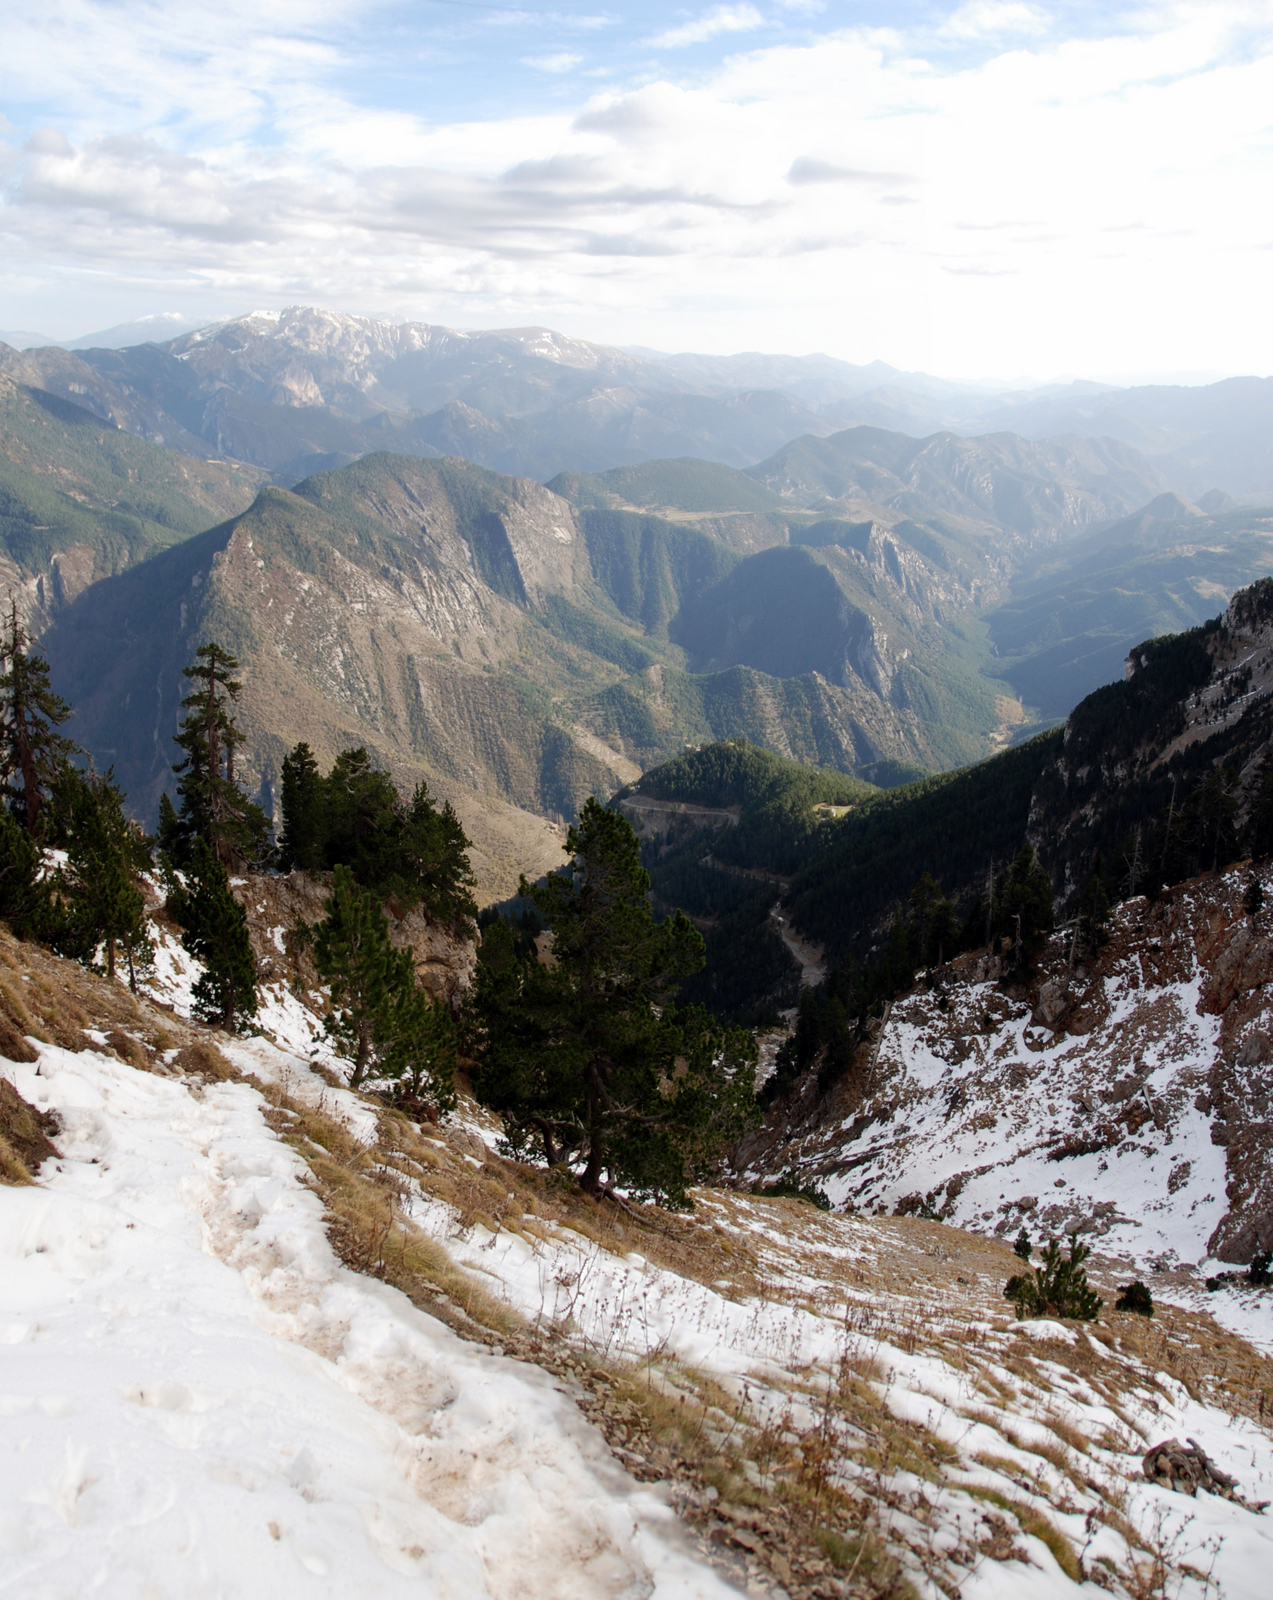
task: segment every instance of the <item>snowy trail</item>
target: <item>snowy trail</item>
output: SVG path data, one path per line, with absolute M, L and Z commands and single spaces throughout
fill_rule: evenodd
M 201 1092 L 99 1055 L 42 1047 L 38 1064 L 3 1068 L 24 1098 L 60 1113 L 62 1161 L 45 1163 L 40 1188 L 0 1190 L 0 1410 L 8 1446 L 0 1459 L 0 1593 L 127 1596 L 408 1595 L 451 1600 L 609 1600 L 724 1600 L 732 1591 L 681 1544 L 677 1518 L 656 1494 L 624 1477 L 601 1439 L 547 1375 L 464 1343 L 393 1290 L 343 1269 L 332 1255 L 302 1161 L 267 1130 L 258 1094 L 245 1084 L 214 1084 Z

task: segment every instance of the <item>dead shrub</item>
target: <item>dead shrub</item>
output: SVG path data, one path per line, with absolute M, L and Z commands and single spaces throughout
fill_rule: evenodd
M 107 1043 L 122 1060 L 135 1067 L 145 1069 L 148 1065 L 148 1059 L 145 1049 L 138 1040 L 117 1029 L 112 1029 L 106 1033 Z
M 241 1075 L 224 1056 L 217 1047 L 203 1040 L 197 1040 L 180 1048 L 174 1063 L 181 1071 L 189 1075 L 199 1075 L 211 1081 L 227 1081 L 239 1079 Z

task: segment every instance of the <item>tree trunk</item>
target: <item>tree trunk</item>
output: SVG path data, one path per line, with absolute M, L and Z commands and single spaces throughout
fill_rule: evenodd
M 107 976 L 113 980 L 116 974 L 116 955 L 114 938 L 108 936 L 106 940 Z
M 597 1068 L 589 1066 L 588 1113 L 589 1149 L 587 1163 L 579 1182 L 585 1193 L 595 1196 L 601 1191 L 600 1175 L 604 1163 L 605 1153 L 601 1130 L 601 1087 Z
M 13 712 L 19 759 L 23 780 L 28 833 L 36 833 L 42 799 L 33 754 L 31 748 L 25 708 L 15 696 Z
M 350 1087 L 356 1087 L 362 1082 L 370 1053 L 371 1039 L 371 1027 L 368 1019 L 364 1018 L 357 1023 L 357 1045 L 354 1070 L 350 1080 Z

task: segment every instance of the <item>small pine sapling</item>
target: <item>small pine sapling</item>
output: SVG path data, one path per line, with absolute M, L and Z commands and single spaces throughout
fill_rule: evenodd
M 1273 1251 L 1266 1250 L 1255 1253 L 1246 1273 L 1248 1284 L 1257 1287 L 1266 1287 L 1273 1284 Z
M 1032 1254 L 1032 1245 L 1024 1226 L 1019 1232 L 1013 1247 L 1017 1257 L 1026 1262 L 1030 1261 Z
M 1153 1304 L 1151 1292 L 1143 1282 L 1138 1280 L 1121 1288 L 1114 1307 L 1116 1311 L 1136 1314 L 1149 1318 L 1153 1317 Z
M 1262 909 L 1265 897 L 1263 887 L 1258 877 L 1253 874 L 1249 879 L 1245 890 L 1243 902 L 1244 909 L 1248 917 L 1254 919 Z
M 1042 1265 L 1032 1271 L 1010 1278 L 1004 1289 L 1005 1298 L 1013 1302 L 1021 1319 L 1052 1317 L 1075 1320 L 1094 1320 L 1103 1302 L 1088 1283 L 1083 1263 L 1091 1252 L 1072 1234 L 1068 1259 L 1063 1257 L 1057 1240 L 1050 1241 L 1044 1252 Z

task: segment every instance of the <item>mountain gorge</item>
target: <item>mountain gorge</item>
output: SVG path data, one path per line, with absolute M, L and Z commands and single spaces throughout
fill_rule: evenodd
M 832 433 L 827 409 L 889 374 L 813 358 L 738 358 L 698 365 L 583 344 L 540 329 L 471 335 L 296 308 L 124 349 L 0 351 L 6 395 L 7 559 L 62 692 L 78 706 L 78 738 L 121 779 L 149 820 L 166 782 L 182 669 L 201 637 L 222 636 L 245 664 L 246 778 L 269 806 L 285 748 L 303 737 L 328 759 L 343 744 L 364 743 L 405 781 L 422 775 L 457 803 L 480 840 L 483 881 L 493 893 L 556 858 L 556 828 L 590 792 L 608 793 L 688 746 L 741 737 L 785 757 L 877 781 L 972 763 L 1064 713 L 1115 669 L 1131 643 L 1162 626 L 1194 622 L 1268 565 L 1268 516 L 1212 496 L 1200 507 L 1171 494 L 1159 469 L 1115 439 L 911 436 L 864 425 Z M 906 378 L 945 403 L 956 388 Z M 647 430 L 655 413 L 682 431 Z

